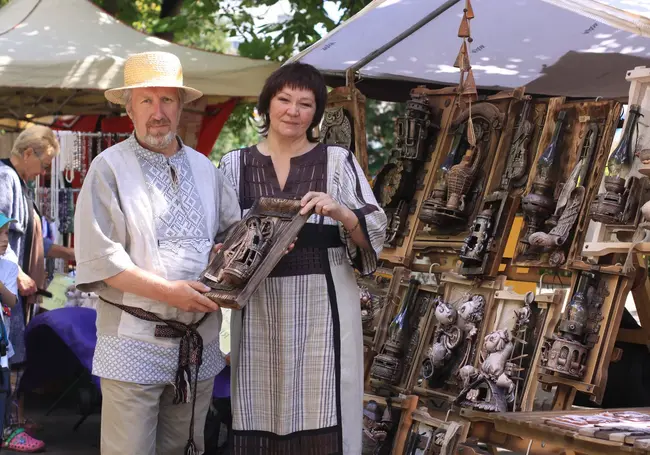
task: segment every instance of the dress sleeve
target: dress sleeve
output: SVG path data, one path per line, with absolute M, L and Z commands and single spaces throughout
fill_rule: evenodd
M 95 292 L 105 287 L 104 280 L 135 266 L 125 248 L 127 241 L 126 219 L 121 208 L 115 176 L 112 169 L 100 155 L 93 162 L 85 179 L 78 197 L 75 213 L 74 230 L 75 234 L 76 282 L 84 292 Z
M 387 221 L 386 215 L 377 202 L 363 171 L 351 151 L 346 151 L 345 157 L 338 167 L 334 180 L 334 184 L 337 188 L 337 199 L 339 203 L 346 206 L 354 212 L 359 221 L 359 228 L 364 234 L 372 249 L 366 250 L 359 247 L 353 242 L 351 237 L 339 223 L 339 227 L 341 238 L 347 248 L 350 263 L 363 275 L 370 275 L 376 270 L 378 258 L 384 244 Z
M 219 169 L 214 169 L 217 173 L 218 183 L 218 187 L 220 192 L 218 200 L 220 201 L 219 212 L 219 225 L 215 241 L 219 243 L 224 241 L 231 229 L 241 218 L 241 211 L 237 195 L 230 180 L 226 178 L 223 172 Z

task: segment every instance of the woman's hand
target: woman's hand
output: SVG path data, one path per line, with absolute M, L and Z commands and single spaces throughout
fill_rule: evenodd
M 351 210 L 335 201 L 332 197 L 325 193 L 317 192 L 309 192 L 302 198 L 301 202 L 302 208 L 300 214 L 303 215 L 307 214 L 312 208 L 316 214 L 329 217 L 345 225 L 346 221 L 350 220 L 350 215 L 356 218 Z
M 17 282 L 19 294 L 22 296 L 26 296 L 33 295 L 37 291 L 37 287 L 35 281 L 21 270 L 20 270 L 18 275 Z

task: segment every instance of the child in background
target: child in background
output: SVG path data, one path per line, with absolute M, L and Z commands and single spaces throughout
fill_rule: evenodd
M 13 251 L 8 249 L 9 238 L 8 233 L 10 223 L 16 221 L 10 219 L 4 214 L 0 212 L 0 430 L 4 430 L 4 426 L 7 410 L 10 406 L 11 392 L 9 366 L 9 358 L 13 355 L 13 351 L 9 341 L 8 330 L 8 322 L 10 308 L 16 304 L 17 296 L 18 261 Z

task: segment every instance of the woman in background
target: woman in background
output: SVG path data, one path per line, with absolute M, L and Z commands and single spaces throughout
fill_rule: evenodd
M 315 210 L 300 234 L 294 249 L 281 260 L 242 311 L 233 311 L 231 320 L 232 352 L 233 455 L 311 454 L 316 455 L 346 454 L 357 455 L 361 452 L 363 377 L 363 353 L 359 293 L 353 267 L 363 275 L 373 273 L 385 238 L 386 216 L 377 203 L 363 172 L 353 154 L 345 148 L 318 144 L 312 133 L 324 114 L 327 92 L 323 76 L 311 65 L 293 63 L 281 67 L 268 78 L 260 96 L 257 109 L 263 120 L 262 134 L 264 138 L 259 144 L 227 153 L 219 166 L 235 188 L 244 215 L 259 197 L 301 199 L 303 213 Z

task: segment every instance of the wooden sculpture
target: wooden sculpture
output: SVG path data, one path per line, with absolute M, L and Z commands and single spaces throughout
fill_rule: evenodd
M 204 272 L 198 280 L 212 289 L 204 295 L 225 308 L 241 309 L 264 279 L 269 275 L 300 231 L 311 214 L 300 215 L 300 200 L 291 200 L 275 198 L 260 198 L 254 204 L 246 216 L 238 223 Z

